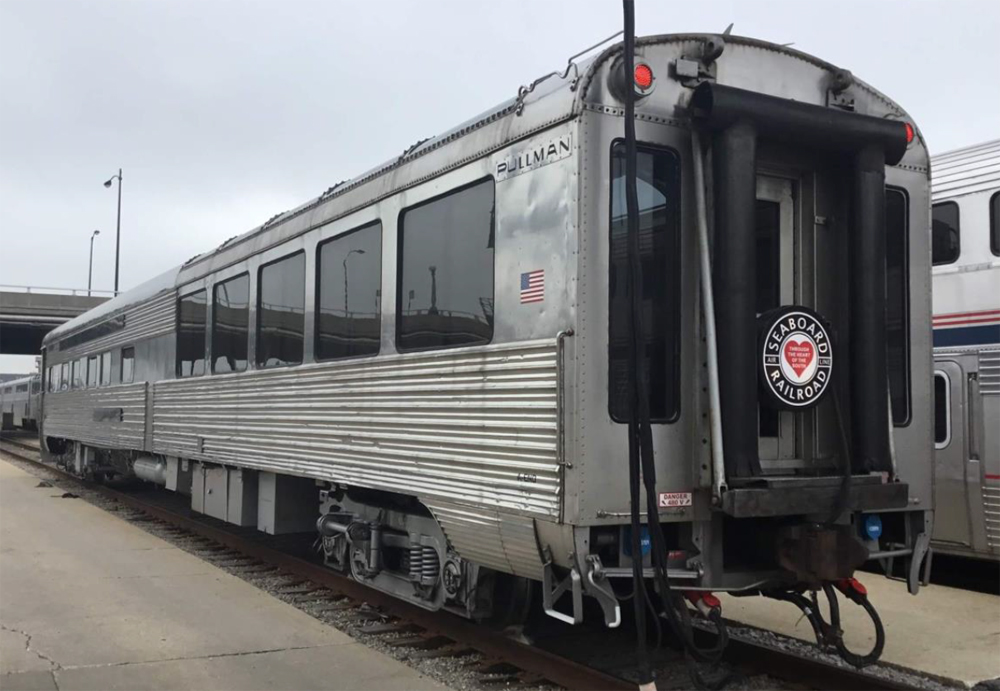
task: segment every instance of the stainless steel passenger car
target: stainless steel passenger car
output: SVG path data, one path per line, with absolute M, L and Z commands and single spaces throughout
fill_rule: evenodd
M 531 581 L 540 581 L 549 614 L 579 622 L 584 594 L 598 599 L 611 626 L 620 619 L 614 583 L 631 576 L 629 541 L 627 353 L 621 89 L 633 86 L 621 73 L 621 44 L 522 88 L 514 98 L 293 209 L 54 330 L 45 340 L 44 445 L 82 473 L 136 475 L 190 495 L 195 510 L 271 532 L 319 530 L 326 561 L 371 585 L 430 608 L 446 607 L 479 618 L 523 601 Z M 931 531 L 931 363 L 928 158 L 923 141 L 902 108 L 846 71 L 786 47 L 738 37 L 667 35 L 641 39 L 636 50 L 649 73 L 636 109 L 647 361 L 661 520 L 671 541 L 670 578 L 688 591 L 796 587 L 847 576 L 866 555 L 911 554 L 919 566 Z M 778 311 L 792 321 L 784 352 L 770 356 L 757 332 Z M 759 394 L 760 371 L 778 372 L 792 400 Z M 713 277 L 700 270 L 699 229 L 712 232 Z M 796 324 L 802 311 L 827 331 L 832 352 Z M 704 183 L 709 216 L 698 215 L 695 189 Z M 706 325 L 717 325 L 718 357 L 707 346 Z M 693 148 L 693 130 L 707 146 Z M 715 311 L 704 297 L 713 286 Z
M 1000 139 L 932 157 L 933 242 L 935 399 L 935 491 L 936 513 L 933 547 L 938 552 L 1000 560 L 1000 419 Z
M 0 413 L 2 417 L 0 428 L 5 429 L 15 429 L 32 430 L 37 429 L 40 404 L 40 387 L 41 377 L 37 374 L 29 376 L 0 384 Z

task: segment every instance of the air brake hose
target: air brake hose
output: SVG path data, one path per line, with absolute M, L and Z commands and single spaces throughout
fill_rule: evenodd
M 824 584 L 823 589 L 830 604 L 831 625 L 836 633 L 834 644 L 841 658 L 856 668 L 861 668 L 877 661 L 883 652 L 885 641 L 885 633 L 883 624 L 877 612 L 868 599 L 866 591 L 852 578 L 838 582 L 837 587 L 846 597 L 863 608 L 871 619 L 875 629 L 875 642 L 871 651 L 863 656 L 849 650 L 843 640 L 840 618 L 839 604 L 836 593 L 830 584 Z

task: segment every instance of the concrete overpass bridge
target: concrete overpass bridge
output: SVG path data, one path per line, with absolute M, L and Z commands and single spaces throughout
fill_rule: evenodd
M 113 297 L 113 291 L 105 291 L 0 285 L 0 354 L 23 355 L 39 355 L 43 337 L 47 332 Z

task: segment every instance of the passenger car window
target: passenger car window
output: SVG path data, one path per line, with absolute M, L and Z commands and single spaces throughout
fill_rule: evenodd
M 959 258 L 960 250 L 960 221 L 958 204 L 954 202 L 944 202 L 932 205 L 932 265 L 941 265 L 953 263 Z
M 904 190 L 897 188 L 886 188 L 886 313 L 887 361 L 893 423 L 898 426 L 906 425 L 910 418 L 910 389 L 909 296 L 909 270 L 908 253 L 909 249 L 908 196 Z
M 990 202 L 990 244 L 991 252 L 995 255 L 1000 256 L 1000 190 L 992 195 Z
M 951 408 L 949 379 L 941 372 L 935 372 L 934 377 L 934 433 L 935 447 L 939 449 L 947 447 L 950 442 L 951 431 L 950 426 Z
M 134 378 L 134 356 L 135 352 L 134 347 L 126 347 L 121 349 L 120 382 L 124 384 L 132 383 Z
M 318 250 L 317 275 L 316 359 L 334 359 L 377 354 L 380 348 L 381 223 L 377 222 L 321 243 Z
M 100 355 L 101 368 L 100 381 L 100 386 L 110 386 L 112 377 L 111 366 L 111 351 L 106 351 Z
M 300 252 L 261 267 L 259 271 L 258 289 L 257 366 L 266 367 L 299 364 L 303 359 L 305 289 L 305 254 Z
M 248 355 L 249 323 L 249 274 L 244 274 L 215 285 L 214 290 L 212 337 L 212 369 L 215 373 L 238 372 L 246 370 Z
M 60 390 L 66 390 L 70 388 L 70 364 L 67 362 L 61 364 L 60 385 Z
M 95 387 L 98 385 L 99 375 L 99 365 L 97 356 L 88 357 L 87 366 L 87 388 Z
M 56 387 L 54 377 L 54 371 L 56 368 L 49 366 L 46 371 L 46 392 L 52 392 L 56 390 Z
M 405 210 L 400 216 L 397 294 L 397 348 L 402 351 L 421 350 L 485 344 L 492 340 L 494 323 L 494 182 L 490 178 Z
M 72 385 L 74 389 L 86 387 L 86 358 L 80 358 L 80 359 L 73 361 L 72 372 L 73 383 Z
M 178 305 L 178 322 L 176 356 L 176 375 L 180 377 L 199 376 L 205 373 L 206 316 L 207 295 L 205 290 L 200 290 L 180 298 Z
M 637 150 L 637 187 L 639 207 L 639 239 L 643 278 L 642 290 L 644 311 L 642 346 L 651 420 L 666 423 L 679 415 L 680 292 L 679 236 L 679 161 L 675 152 L 641 145 Z M 609 375 L 608 390 L 610 415 L 615 421 L 626 422 L 631 418 L 628 394 L 628 357 L 631 341 L 627 317 L 630 298 L 626 283 L 628 271 L 626 209 L 624 180 L 625 145 L 619 140 L 612 146 L 609 301 Z

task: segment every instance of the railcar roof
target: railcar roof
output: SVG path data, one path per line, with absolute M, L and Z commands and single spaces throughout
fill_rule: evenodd
M 248 242 L 265 232 L 337 198 L 369 185 L 377 185 L 386 175 L 415 160 L 504 118 L 517 118 L 505 125 L 502 144 L 509 144 L 542 128 L 570 118 L 577 114 L 586 98 L 590 81 L 604 62 L 621 51 L 623 43 L 617 42 L 589 57 L 576 62 L 576 69 L 567 69 L 567 79 L 561 78 L 562 69 L 523 88 L 521 93 L 439 135 L 413 144 L 396 157 L 354 178 L 338 182 L 319 196 L 291 210 L 276 214 L 259 226 L 227 240 L 220 245 L 141 285 L 54 329 L 44 339 L 45 346 L 62 338 L 86 325 L 115 314 L 164 290 L 171 289 L 212 271 L 213 260 L 231 257 L 236 261 L 255 252 Z M 742 36 L 727 36 L 723 39 L 729 44 L 750 46 L 777 53 L 832 71 L 839 68 L 816 57 L 788 47 Z M 709 33 L 655 35 L 636 39 L 637 48 L 664 43 L 700 42 L 719 36 Z M 869 91 L 903 113 L 892 101 L 863 81 L 855 80 L 858 86 Z M 518 105 L 523 103 L 523 110 L 518 114 Z M 369 194 L 375 199 L 375 189 Z M 574 85 L 574 76 L 580 79 Z
M 932 200 L 937 201 L 1000 188 L 1000 138 L 982 143 L 931 156 L 932 186 Z

